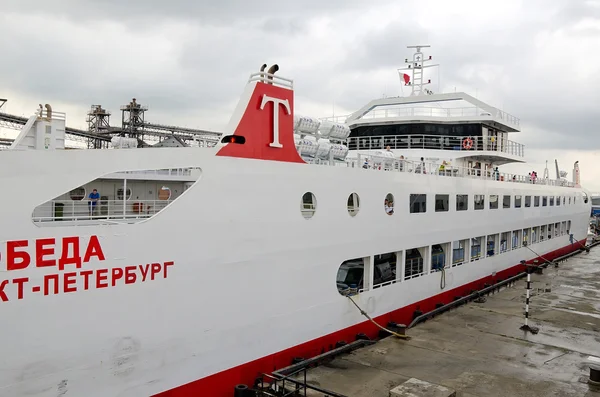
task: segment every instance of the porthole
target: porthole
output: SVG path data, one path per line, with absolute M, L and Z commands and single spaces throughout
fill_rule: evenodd
M 158 195 L 158 199 L 161 200 L 169 200 L 171 197 L 171 191 L 169 187 L 165 186 L 164 186 L 159 190 Z
M 385 198 L 384 203 L 384 209 L 386 214 L 391 216 L 394 212 L 394 196 L 390 193 L 388 193 Z
M 301 206 L 301 211 L 302 215 L 305 219 L 309 219 L 313 217 L 316 211 L 316 198 L 314 194 L 310 192 L 306 192 L 302 197 Z
M 86 195 L 86 191 L 84 187 L 78 187 L 80 188 L 73 189 L 69 194 L 71 200 L 76 201 L 80 201 L 84 199 Z
M 123 188 L 119 188 L 118 190 L 117 188 L 117 195 L 116 193 L 117 199 L 118 200 L 124 200 L 124 190 Z M 131 197 L 131 195 L 132 193 L 130 188 L 127 188 L 126 191 L 126 196 L 125 200 L 129 200 Z
M 348 212 L 351 216 L 354 216 L 358 213 L 360 206 L 358 193 L 352 193 L 348 198 L 347 204 L 347 208 Z

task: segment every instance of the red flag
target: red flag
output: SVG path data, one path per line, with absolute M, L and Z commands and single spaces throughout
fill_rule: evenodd
M 410 81 L 410 76 L 407 74 L 403 74 L 403 76 L 402 77 L 405 83 L 405 85 L 409 85 Z

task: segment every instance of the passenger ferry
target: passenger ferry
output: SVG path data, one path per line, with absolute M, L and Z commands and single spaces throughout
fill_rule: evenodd
M 252 386 L 259 376 L 290 365 L 294 358 L 309 358 L 361 337 L 376 338 L 380 329 L 361 314 L 355 303 L 379 325 L 410 323 L 414 316 L 523 271 L 521 261 L 550 260 L 581 248 L 586 241 L 591 205 L 586 191 L 579 185 L 579 169 L 575 164 L 572 181 L 503 173 L 502 165 L 525 161 L 525 148 L 511 137 L 521 129 L 519 119 L 464 93 L 432 93 L 423 74 L 430 62 L 419 45 L 400 80 L 413 91 L 410 96 L 374 100 L 343 120 L 295 116 L 293 81 L 277 74 L 278 66 L 251 74 L 223 137 L 216 146 L 138 148 L 135 138 L 115 137 L 112 149 L 65 150 L 65 115 L 47 107 L 32 115 L 9 150 L 0 152 L 1 210 L 0 249 L 2 326 L 0 396 L 233 396 L 236 384 Z

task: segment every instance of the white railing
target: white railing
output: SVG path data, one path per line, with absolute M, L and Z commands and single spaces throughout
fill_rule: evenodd
M 423 135 L 388 135 L 384 136 L 350 137 L 347 141 L 348 150 L 363 150 L 384 149 L 389 146 L 392 149 L 416 149 L 439 150 L 470 151 L 486 151 L 499 152 L 524 157 L 524 145 L 516 142 L 497 137 L 463 136 Z
M 286 88 L 293 89 L 293 80 L 286 78 L 273 74 L 265 72 L 257 72 L 251 74 L 249 78 L 248 83 L 255 81 L 264 83 L 268 84 L 272 84 Z
M 394 159 L 373 155 L 366 155 L 358 154 L 358 158 L 348 159 L 344 162 L 332 163 L 318 163 L 326 165 L 343 166 L 351 168 L 384 171 L 405 172 L 424 175 L 424 177 L 435 176 L 455 177 L 488 180 L 504 182 L 524 183 L 566 187 L 574 187 L 574 183 L 564 180 L 560 180 L 537 178 L 532 179 L 529 175 L 519 175 L 515 174 L 498 172 L 491 170 L 483 170 L 474 168 L 458 167 L 447 165 L 440 169 L 440 165 L 435 163 L 408 160 Z
M 427 117 L 450 118 L 465 118 L 480 117 L 484 119 L 500 119 L 506 123 L 519 127 L 520 121 L 518 118 L 500 110 L 494 108 L 492 114 L 485 109 L 476 107 L 441 108 L 415 105 L 415 106 L 392 107 L 381 109 L 373 109 L 362 116 L 361 119 L 397 118 L 410 117 Z
M 149 175 L 172 176 L 192 176 L 192 169 L 188 168 L 179 168 L 177 169 L 167 169 L 145 170 L 121 171 L 114 174 L 125 174 Z
M 35 208 L 32 219 L 37 223 L 63 221 L 101 221 L 106 220 L 135 222 L 137 220 L 141 220 L 149 218 L 162 210 L 174 200 L 100 200 L 93 207 L 88 200 L 77 201 L 67 200 L 54 200 L 45 203 Z

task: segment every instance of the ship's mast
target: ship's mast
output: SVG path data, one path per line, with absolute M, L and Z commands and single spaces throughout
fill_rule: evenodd
M 404 68 L 398 69 L 401 81 L 403 83 L 412 87 L 411 95 L 428 95 L 433 93 L 432 91 L 423 87 L 431 83 L 431 79 L 425 81 L 424 76 L 424 69 L 439 66 L 438 64 L 425 64 L 433 59 L 431 56 L 426 57 L 424 53 L 420 50 L 423 48 L 429 48 L 431 45 L 416 45 L 414 46 L 407 46 L 407 48 L 415 48 L 416 50 L 411 61 L 406 57 L 405 62 L 408 66 Z M 408 82 L 404 76 L 410 76 L 400 71 L 411 71 L 412 77 Z

